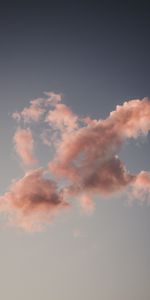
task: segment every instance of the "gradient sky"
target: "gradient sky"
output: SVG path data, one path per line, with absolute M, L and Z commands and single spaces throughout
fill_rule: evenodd
M 75 114 L 82 116 L 89 116 L 94 119 L 106 118 L 117 105 L 129 100 L 150 97 L 150 82 L 149 78 L 150 62 L 150 7 L 146 1 L 141 4 L 125 1 L 121 3 L 102 1 L 98 4 L 93 1 L 57 1 L 53 2 L 23 1 L 10 1 L 2 4 L 0 11 L 0 127 L 1 154 L 0 158 L 1 168 L 0 176 L 1 188 L 1 195 L 5 192 L 13 179 L 23 176 L 24 172 L 13 149 L 12 138 L 16 128 L 16 123 L 11 117 L 13 112 L 20 111 L 29 105 L 29 101 L 38 97 L 43 97 L 43 91 L 50 91 L 63 94 L 63 102 L 73 110 Z M 1 230 L 0 237 L 1 248 L 0 265 L 0 297 L 5 300 L 50 300 L 102 300 L 142 300 L 150 300 L 150 294 L 150 208 L 147 203 L 135 202 L 129 206 L 127 197 L 125 193 L 106 199 L 102 196 L 95 199 L 96 210 L 90 215 L 84 214 L 79 207 L 78 202 L 74 204 L 75 208 L 68 212 L 61 213 L 55 220 L 44 232 L 36 233 L 29 233 L 17 228 L 7 226 L 2 215 L 0 221 Z M 150 149 L 150 135 L 135 141 L 127 142 L 121 152 L 120 156 L 130 172 L 150 171 L 149 153 Z M 42 147 L 37 150 L 42 165 L 46 165 L 49 154 L 49 147 L 45 151 Z

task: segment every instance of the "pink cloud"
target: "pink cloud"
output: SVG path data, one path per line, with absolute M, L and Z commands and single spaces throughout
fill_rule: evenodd
M 84 194 L 82 194 L 79 198 L 81 207 L 85 213 L 89 214 L 93 213 L 94 209 L 95 211 L 95 206 L 91 196 Z
M 110 195 L 115 192 L 119 192 L 132 183 L 136 175 L 129 174 L 123 164 L 116 155 L 117 155 L 122 145 L 127 138 L 136 138 L 142 134 L 147 134 L 150 129 L 150 102 L 146 99 L 141 100 L 133 100 L 126 102 L 121 106 L 118 106 L 115 111 L 111 113 L 109 117 L 104 120 L 89 122 L 87 126 L 78 129 L 73 132 L 62 137 L 62 138 L 56 147 L 56 155 L 53 161 L 49 162 L 49 168 L 52 173 L 59 177 L 65 177 L 71 181 L 70 190 L 79 193 L 82 191 L 85 192 L 101 193 L 106 195 Z
M 122 137 L 129 138 L 136 138 L 140 135 L 142 134 L 146 135 L 150 129 L 150 100 L 149 102 L 147 98 L 142 99 L 144 100 L 131 100 L 127 102 L 124 102 L 124 104 L 116 107 L 116 110 L 112 112 L 111 113 L 108 119 L 105 121 L 109 123 L 108 124 L 113 126 L 115 130 L 119 129 L 119 132 Z
M 77 124 L 78 117 L 72 112 L 70 108 L 69 108 L 65 105 L 61 103 L 59 103 L 55 105 L 55 109 L 53 110 L 49 110 L 49 111 L 46 118 L 46 122 L 47 122 L 55 128 L 60 130 L 64 132 L 67 130 L 67 131 L 71 131 L 77 128 L 78 127 Z
M 150 174 L 149 172 L 141 171 L 135 178 L 132 188 L 132 193 L 133 199 L 136 199 L 142 201 L 142 202 L 146 200 L 148 202 L 150 202 Z
M 95 206 L 93 200 L 93 195 L 101 195 L 109 197 L 115 193 L 119 193 L 125 190 L 129 191 L 134 198 L 140 199 L 149 200 L 150 190 L 150 173 L 142 171 L 138 174 L 133 174 L 129 173 L 124 164 L 118 157 L 119 152 L 122 146 L 128 139 L 132 138 L 136 139 L 141 135 L 146 135 L 150 129 L 150 102 L 146 97 L 142 100 L 132 100 L 119 105 L 105 120 L 93 120 L 89 117 L 81 118 L 72 112 L 72 110 L 61 102 L 62 95 L 49 92 L 45 93 L 45 97 L 31 101 L 30 106 L 13 116 L 19 120 L 24 120 L 32 125 L 32 121 L 41 122 L 37 129 L 42 128 L 42 132 L 38 133 L 44 144 L 50 147 L 53 145 L 54 157 L 48 164 L 48 169 L 51 175 L 58 179 L 58 186 L 61 186 L 61 193 L 53 181 L 47 180 L 43 177 L 43 171 L 32 171 L 18 181 L 12 184 L 8 193 L 1 197 L 1 210 L 8 211 L 17 217 L 16 219 L 19 225 L 25 228 L 33 228 L 35 223 L 39 225 L 44 222 L 49 222 L 49 217 L 53 215 L 62 208 L 68 206 L 64 200 L 74 197 L 79 199 L 82 209 L 87 213 L 93 212 Z M 34 142 L 31 130 L 28 128 L 17 130 L 14 137 L 15 147 L 17 152 L 25 165 L 31 165 L 36 162 L 34 154 Z
M 15 149 L 17 153 L 20 157 L 24 165 L 32 165 L 36 163 L 37 161 L 34 155 L 34 141 L 33 139 L 31 130 L 29 128 L 25 129 L 18 128 L 14 136 Z
M 44 93 L 46 97 L 40 98 L 35 99 L 30 101 L 30 105 L 29 106 L 24 108 L 22 111 L 13 113 L 12 116 L 15 120 L 19 122 L 22 120 L 26 123 L 29 123 L 33 121 L 36 122 L 40 121 L 45 112 L 47 107 L 51 106 L 55 106 L 61 101 L 62 95 L 51 92 L 46 92 Z
M 13 113 L 12 117 L 18 121 L 20 121 L 22 119 L 25 121 L 23 122 L 30 123 L 31 121 L 35 121 L 35 122 L 39 121 L 39 120 L 44 113 L 45 111 L 45 109 L 40 106 L 43 104 L 43 99 L 41 98 L 39 98 L 31 101 L 30 102 L 30 106 L 25 108 L 20 112 L 17 112 Z
M 53 106 L 55 106 L 59 103 L 61 102 L 62 98 L 62 94 L 51 92 L 44 92 L 44 93 L 46 96 L 47 97 L 45 102 L 45 106 L 48 106 L 49 104 Z
M 62 190 L 58 192 L 57 187 L 55 182 L 49 179 L 44 178 L 44 172 L 42 169 L 38 169 L 28 172 L 24 177 L 17 181 L 13 182 L 8 192 L 3 195 L 0 199 L 0 211 L 5 213 L 9 216 L 9 220 L 11 224 L 16 225 L 23 228 L 28 231 L 34 231 L 41 230 L 42 226 L 46 224 L 51 222 L 52 219 L 61 209 L 70 207 L 69 205 L 64 199 Z

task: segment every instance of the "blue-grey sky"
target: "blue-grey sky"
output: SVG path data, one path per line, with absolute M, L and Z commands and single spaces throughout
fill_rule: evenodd
M 12 180 L 25 174 L 16 156 L 13 147 L 12 138 L 16 128 L 16 123 L 11 117 L 13 112 L 20 111 L 29 106 L 29 101 L 38 97 L 43 97 L 43 91 L 50 91 L 63 94 L 63 102 L 73 110 L 75 114 L 82 116 L 89 116 L 94 119 L 106 118 L 117 105 L 132 99 L 140 99 L 150 96 L 149 71 L 150 67 L 150 6 L 148 2 L 138 3 L 127 1 L 123 3 L 119 2 L 95 1 L 46 1 L 9 1 L 1 4 L 0 15 L 0 125 L 1 157 L 0 155 L 1 171 L 0 176 L 1 186 L 0 190 L 2 195 L 7 189 Z M 79 207 L 78 202 L 74 204 L 75 208 L 69 211 L 62 212 L 44 232 L 36 233 L 27 233 L 20 229 L 7 226 L 2 215 L 1 220 L 0 293 L 1 298 L 7 300 L 42 300 L 77 300 L 85 299 L 122 300 L 149 300 L 150 294 L 150 240 L 149 236 L 150 220 L 150 209 L 148 203 L 135 202 L 129 206 L 127 195 L 123 194 L 106 199 L 101 195 L 95 198 L 96 210 L 90 215 L 84 214 Z M 150 171 L 149 155 L 150 145 L 149 136 L 124 143 L 120 156 L 130 172 L 137 173 L 142 170 Z M 41 146 L 37 151 L 42 163 L 46 165 L 50 149 Z

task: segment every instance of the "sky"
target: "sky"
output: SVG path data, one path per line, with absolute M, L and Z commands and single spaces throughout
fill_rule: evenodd
M 149 300 L 150 292 L 150 239 L 149 235 L 150 221 L 150 165 L 149 161 L 150 141 L 150 87 L 149 80 L 150 58 L 150 7 L 147 0 L 139 4 L 132 1 L 119 2 L 115 1 L 54 1 L 6 1 L 1 4 L 0 17 L 0 137 L 1 150 L 0 161 L 1 166 L 0 179 L 0 241 L 1 245 L 0 266 L 0 295 L 2 299 L 23 300 L 61 300 L 91 299 L 116 300 Z

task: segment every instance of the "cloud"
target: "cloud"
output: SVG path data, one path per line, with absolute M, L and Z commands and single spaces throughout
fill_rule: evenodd
M 77 128 L 77 121 L 78 117 L 72 112 L 70 108 L 69 108 L 65 105 L 61 103 L 55 105 L 55 109 L 53 110 L 49 110 L 49 111 L 46 118 L 46 122 L 47 122 L 55 128 L 60 130 L 64 132 L 69 131 L 71 131 Z
M 5 213 L 9 216 L 9 220 L 11 224 L 19 226 L 28 231 L 38 231 L 42 229 L 42 225 L 51 222 L 53 216 L 57 214 L 61 209 L 68 208 L 69 204 L 65 202 L 62 191 L 58 191 L 57 187 L 55 182 L 49 179 L 44 178 L 44 170 L 40 169 L 36 169 L 28 173 L 22 178 L 18 180 L 13 182 L 8 192 L 3 195 L 0 199 L 0 211 Z
M 13 140 L 14 140 L 15 148 L 15 149 L 17 153 L 20 157 L 24 165 L 32 165 L 36 163 L 37 161 L 34 155 L 34 141 L 33 139 L 31 130 L 29 128 L 25 129 L 18 128 L 16 132 L 15 133 Z
M 45 110 L 40 106 L 43 104 L 43 99 L 41 98 L 40 98 L 30 101 L 30 103 L 29 107 L 24 108 L 21 112 L 17 112 L 13 113 L 12 117 L 18 121 L 20 121 L 22 119 L 25 121 L 23 122 L 30 123 L 31 121 L 35 121 L 35 122 L 39 121 L 39 120 L 44 113 Z
M 101 120 L 90 122 L 88 121 L 88 125 L 78 129 L 73 132 L 62 137 L 56 149 L 56 155 L 53 161 L 49 163 L 49 170 L 58 177 L 65 177 L 71 182 L 70 189 L 71 193 L 78 193 L 82 192 L 95 194 L 98 193 L 105 195 L 111 195 L 112 193 L 119 192 L 133 183 L 137 175 L 129 174 L 124 165 L 117 156 L 123 143 L 129 138 L 136 138 L 142 134 L 147 134 L 150 128 L 150 103 L 146 98 L 141 101 L 139 100 L 133 100 L 126 102 L 121 106 L 117 106 L 116 110 L 111 113 L 105 120 Z
M 127 101 L 120 105 L 105 119 L 94 120 L 89 117 L 82 117 L 78 116 L 66 105 L 62 103 L 62 95 L 49 92 L 42 98 L 36 99 L 31 101 L 29 107 L 23 109 L 17 116 L 12 116 L 20 122 L 20 126 L 17 130 L 14 137 L 15 147 L 17 152 L 25 165 L 33 165 L 36 161 L 34 153 L 34 143 L 33 136 L 35 127 L 41 142 L 53 148 L 54 158 L 47 162 L 49 175 L 57 180 L 57 186 L 53 181 L 47 180 L 43 177 L 43 171 L 33 170 L 11 186 L 9 192 L 2 196 L 3 202 L 2 207 L 9 208 L 9 213 L 11 212 L 17 216 L 18 223 L 23 227 L 36 228 L 36 222 L 40 228 L 40 223 L 49 221 L 49 217 L 62 208 L 68 206 L 64 200 L 66 198 L 68 203 L 71 198 L 79 199 L 81 207 L 87 213 L 94 212 L 95 206 L 93 199 L 95 195 L 102 195 L 108 197 L 123 191 L 129 192 L 134 199 L 149 200 L 150 190 L 150 173 L 142 171 L 138 174 L 129 173 L 125 165 L 119 158 L 119 153 L 124 143 L 129 139 L 136 139 L 141 135 L 147 135 L 150 129 L 150 101 L 146 98 Z M 25 127 L 21 128 L 22 119 Z
M 49 104 L 55 106 L 59 103 L 61 102 L 62 98 L 62 94 L 58 93 L 50 92 L 44 92 L 44 94 L 45 94 L 47 98 L 45 99 L 44 100 L 45 105 L 48 106 Z
M 33 100 L 30 101 L 30 105 L 27 107 L 26 107 L 21 111 L 20 112 L 16 111 L 16 112 L 12 114 L 12 116 L 15 120 L 19 122 L 22 120 L 26 123 L 31 123 L 32 121 L 36 122 L 40 121 L 41 117 L 43 116 L 45 112 L 45 108 L 49 106 L 49 105 L 54 106 L 55 106 L 60 102 L 62 97 L 61 94 L 57 94 L 52 92 L 46 92 L 44 93 L 46 97 L 42 98 L 37 98 Z
M 85 213 L 89 214 L 93 213 L 93 212 L 95 209 L 95 205 L 93 201 L 91 196 L 84 194 L 82 194 L 79 198 L 81 207 Z
M 127 102 L 124 102 L 124 104 L 116 107 L 116 110 L 112 112 L 111 113 L 108 119 L 108 123 L 113 126 L 116 131 L 118 129 L 121 136 L 128 138 L 136 138 L 140 135 L 142 134 L 146 135 L 150 129 L 150 100 L 149 102 L 147 98 L 142 99 L 144 100 L 131 100 Z
M 136 199 L 142 202 L 144 201 L 148 201 L 146 202 L 150 203 L 150 174 L 149 172 L 141 171 L 136 177 L 134 181 L 134 183 L 132 189 L 132 195 L 133 199 Z

